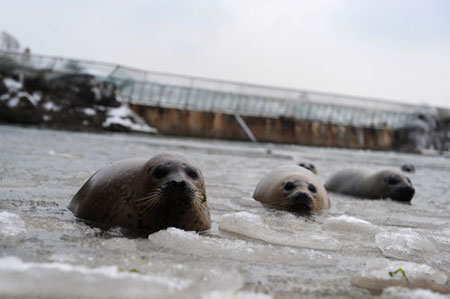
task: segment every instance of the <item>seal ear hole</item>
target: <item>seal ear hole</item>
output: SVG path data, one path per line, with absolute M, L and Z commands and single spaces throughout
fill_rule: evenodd
M 406 179 L 408 182 L 408 183 L 412 185 L 412 182 L 407 176 Z
M 163 166 L 159 166 L 154 170 L 153 175 L 156 179 L 160 179 L 166 176 L 170 171 L 171 170 L 167 167 Z
M 287 182 L 286 184 L 285 182 L 284 189 L 285 191 L 289 191 L 294 189 L 295 188 L 295 184 L 292 182 Z
M 308 186 L 308 190 L 313 193 L 316 193 L 317 191 L 316 187 L 312 184 L 309 184 Z

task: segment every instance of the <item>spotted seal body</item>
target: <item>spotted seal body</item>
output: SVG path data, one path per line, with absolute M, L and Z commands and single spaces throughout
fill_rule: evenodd
M 395 170 L 384 170 L 373 173 L 369 173 L 358 169 L 351 169 L 347 170 L 343 170 L 335 174 L 326 181 L 325 187 L 328 191 L 345 194 L 361 198 L 372 199 L 379 199 L 390 198 L 393 200 L 405 202 L 410 202 L 415 192 L 410 179 L 400 172 Z
M 210 215 L 207 205 L 204 179 L 198 165 L 186 156 L 174 153 L 163 153 L 155 156 L 151 159 L 135 159 L 123 160 L 103 168 L 94 173 L 74 196 L 68 207 L 76 217 L 112 226 L 118 226 L 151 233 L 169 227 L 175 227 L 187 230 L 203 231 L 209 229 L 211 224 Z
M 272 207 L 299 213 L 307 213 L 329 208 L 330 202 L 326 191 L 322 184 L 312 172 L 302 167 L 294 165 L 279 167 L 269 172 L 258 184 L 253 195 L 254 199 Z

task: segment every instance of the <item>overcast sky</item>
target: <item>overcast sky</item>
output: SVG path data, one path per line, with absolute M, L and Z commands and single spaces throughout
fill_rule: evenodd
M 22 46 L 28 46 L 35 53 L 83 58 L 123 64 L 144 69 L 295 88 L 383 98 L 400 101 L 450 107 L 450 1 L 444 0 L 231 0 L 96 0 L 62 1 L 58 0 L 2 1 L 0 15 L 0 30 L 4 30 L 17 38 Z

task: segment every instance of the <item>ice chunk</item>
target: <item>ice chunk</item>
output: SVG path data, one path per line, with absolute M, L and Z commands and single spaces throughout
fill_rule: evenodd
M 330 230 L 339 232 L 350 233 L 357 233 L 372 236 L 380 232 L 385 231 L 381 228 L 367 221 L 355 217 L 344 215 L 337 217 L 331 217 L 326 220 L 322 226 L 323 229 Z
M 394 233 L 388 232 L 382 232 L 377 234 L 375 238 L 377 245 L 382 251 L 385 256 L 388 257 L 405 260 L 423 261 L 425 256 L 436 253 L 436 249 L 433 243 L 425 237 L 419 235 L 412 230 L 408 229 L 403 231 Z
M 362 273 L 352 278 L 352 284 L 358 287 L 367 289 L 375 294 L 381 293 L 382 289 L 392 286 L 402 286 L 412 288 L 423 288 L 441 292 L 449 289 L 445 285 L 448 277 L 442 272 L 435 269 L 425 264 L 411 263 L 413 262 L 382 260 L 378 259 L 368 262 Z
M 145 275 L 133 273 L 126 271 L 120 272 L 117 266 L 106 266 L 95 268 L 90 268 L 63 263 L 27 263 L 15 257 L 0 258 L 0 280 L 2 283 L 0 286 L 0 295 L 5 296 L 15 296 L 19 297 L 32 294 L 37 297 L 65 297 L 69 294 L 76 294 L 77 297 L 86 298 L 108 298 L 143 297 L 144 294 L 148 297 L 177 291 L 187 287 L 193 282 L 191 281 L 164 277 L 156 275 Z
M 275 231 L 265 224 L 261 216 L 246 212 L 238 212 L 224 215 L 219 224 L 219 228 L 222 230 L 235 233 L 241 235 L 273 244 L 296 247 L 305 248 L 327 250 L 336 250 L 340 249 L 341 245 L 338 240 L 329 236 L 323 234 L 311 232 L 302 232 L 290 233 Z
M 0 297 L 15 297 L 20 298 L 30 296 L 42 298 L 122 298 L 156 298 L 171 296 L 175 298 L 187 297 L 194 298 L 200 298 L 202 294 L 217 292 L 234 292 L 243 286 L 242 277 L 235 271 L 229 270 L 223 271 L 210 267 L 197 269 L 189 267 L 165 265 L 165 269 L 153 268 L 150 264 L 145 272 L 120 270 L 117 266 L 103 266 L 95 268 L 56 262 L 48 263 L 35 263 L 25 262 L 16 257 L 0 258 Z
M 5 241 L 3 240 L 14 241 L 19 241 L 25 238 L 26 232 L 25 224 L 21 217 L 15 214 L 3 210 L 0 214 L 0 240 Z
M 169 228 L 150 235 L 149 240 L 153 245 L 176 250 L 182 250 L 182 252 L 202 256 L 209 256 L 229 258 L 237 260 L 270 263 L 277 263 L 295 265 L 334 265 L 336 262 L 328 255 L 309 249 L 295 249 L 288 247 L 276 247 L 269 245 L 264 245 L 256 244 L 242 240 L 234 240 L 222 238 L 214 238 L 205 236 L 201 236 L 194 232 L 185 231 L 175 228 Z
M 390 287 L 385 289 L 384 289 L 382 295 L 381 293 L 380 299 L 441 299 L 450 298 L 448 296 L 433 292 L 429 290 L 423 289 L 410 289 L 403 287 Z

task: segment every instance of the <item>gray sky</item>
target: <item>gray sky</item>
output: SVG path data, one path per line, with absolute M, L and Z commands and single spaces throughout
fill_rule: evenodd
M 23 46 L 29 46 L 34 53 L 56 55 L 112 62 L 145 69 L 270 85 L 382 98 L 400 101 L 450 107 L 450 1 L 446 0 L 218 0 L 120 0 L 79 0 L 75 1 L 41 0 L 1 1 L 0 30 L 5 30 L 17 38 Z

